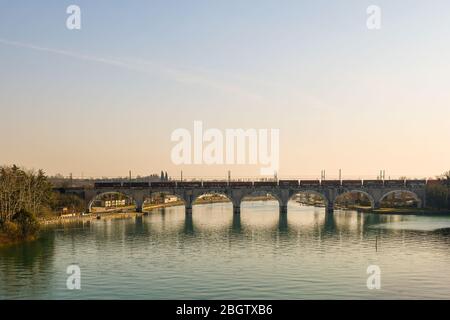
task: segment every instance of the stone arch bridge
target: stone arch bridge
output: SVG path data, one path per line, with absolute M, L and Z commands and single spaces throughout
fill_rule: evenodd
M 99 196 L 109 193 L 119 193 L 127 196 L 134 200 L 137 212 L 142 212 L 144 201 L 153 195 L 162 193 L 176 196 L 183 200 L 187 215 L 191 214 L 194 201 L 199 197 L 206 194 L 220 194 L 225 196 L 233 203 L 233 213 L 240 213 L 241 202 L 247 196 L 257 193 L 264 193 L 269 194 L 276 198 L 279 203 L 280 213 L 287 213 L 287 206 L 290 199 L 298 193 L 312 193 L 321 197 L 324 201 L 327 213 L 333 212 L 336 199 L 343 194 L 352 193 L 363 193 L 370 199 L 372 209 L 379 208 L 382 200 L 390 194 L 397 192 L 405 192 L 411 195 L 416 201 L 419 207 L 426 206 L 426 180 L 341 180 L 280 180 L 278 181 L 234 181 L 230 182 L 216 181 L 192 181 L 146 182 L 96 182 L 93 188 L 64 188 L 56 189 L 60 192 L 76 194 L 85 200 L 86 212 L 90 212 L 92 204 Z

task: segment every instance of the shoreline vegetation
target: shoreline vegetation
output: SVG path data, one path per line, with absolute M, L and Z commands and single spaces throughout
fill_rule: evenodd
M 40 224 L 37 218 L 39 214 L 49 210 L 52 202 L 53 191 L 52 186 L 42 170 L 36 171 L 23 169 L 14 165 L 0 167 L 0 245 L 7 244 L 12 244 L 29 241 L 37 239 L 39 230 Z
M 178 201 L 154 203 L 144 207 L 144 213 L 137 213 L 132 206 L 122 206 L 82 215 L 84 208 L 84 200 L 75 195 L 60 194 L 54 190 L 55 182 L 52 178 L 48 178 L 42 170 L 29 170 L 13 165 L 11 166 L 0 166 L 0 246 L 32 241 L 38 239 L 40 227 L 46 225 L 95 220 L 135 217 L 148 214 L 148 210 L 183 205 L 183 201 Z M 357 198 L 344 196 L 344 210 L 353 210 L 381 214 L 407 214 L 422 215 L 429 214 L 446 215 L 450 214 L 450 171 L 437 178 L 437 184 L 427 185 L 427 202 L 429 207 L 422 209 L 398 206 L 395 197 L 389 200 L 389 208 L 373 209 L 367 207 L 367 199 L 362 199 L 360 194 Z M 195 204 L 204 204 L 230 202 L 226 198 L 218 196 L 198 198 Z M 322 200 L 310 195 L 305 197 L 296 199 L 298 204 L 309 205 L 320 205 Z M 256 195 L 246 200 L 257 201 L 263 201 L 274 200 L 274 198 L 268 195 Z M 62 207 L 71 214 L 62 215 Z M 71 179 L 63 182 L 64 183 L 72 182 Z M 163 176 L 167 179 L 167 173 Z

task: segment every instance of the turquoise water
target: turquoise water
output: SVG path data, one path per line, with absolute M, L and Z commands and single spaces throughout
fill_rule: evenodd
M 261 202 L 244 202 L 240 216 L 232 215 L 232 204 L 208 204 L 195 206 L 191 217 L 185 216 L 183 206 L 156 210 L 141 218 L 106 221 L 102 220 L 68 226 L 51 227 L 45 230 L 41 239 L 36 242 L 0 249 L 0 298 L 15 299 L 33 298 L 38 299 L 284 299 L 348 299 L 428 298 L 450 299 L 450 217 L 440 216 L 436 217 L 363 214 L 352 211 L 337 211 L 332 215 L 327 215 L 323 208 L 302 207 L 292 201 L 289 206 L 287 216 L 279 216 L 277 202 Z M 67 266 L 77 264 L 81 271 L 81 290 L 67 290 Z M 366 283 L 368 265 L 378 265 L 381 271 L 381 289 L 368 290 Z

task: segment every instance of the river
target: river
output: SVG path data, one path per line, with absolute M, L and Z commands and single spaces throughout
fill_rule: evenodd
M 233 215 L 231 203 L 222 203 L 195 205 L 191 216 L 185 216 L 184 206 L 153 210 L 145 217 L 113 220 L 101 220 L 61 226 L 46 227 L 38 241 L 0 249 L 0 299 L 293 299 L 450 299 L 450 216 L 383 215 L 336 210 L 333 215 L 325 213 L 324 208 L 305 207 L 293 202 L 289 204 L 287 216 L 278 214 L 278 202 L 269 201 L 243 202 L 240 215 Z M 80 267 L 81 290 L 67 290 L 67 267 L 74 264 Z M 380 271 L 381 289 L 367 289 L 367 267 L 377 265 Z

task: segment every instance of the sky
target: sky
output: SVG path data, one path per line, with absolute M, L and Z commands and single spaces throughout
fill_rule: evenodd
M 381 169 L 386 170 L 386 177 L 432 177 L 450 169 L 450 130 L 447 123 L 450 118 L 450 2 L 446 0 L 424 1 L 347 0 L 333 1 L 228 1 L 105 1 L 0 1 L 0 165 L 14 164 L 35 169 L 43 168 L 48 174 L 101 177 L 127 176 L 130 169 L 133 175 L 146 175 L 164 170 L 176 178 L 182 170 L 185 177 L 226 177 L 228 169 L 236 177 L 260 177 L 260 165 L 175 164 L 170 156 L 174 145 L 170 134 L 181 127 L 193 132 L 194 121 L 202 121 L 204 128 L 229 129 L 279 129 L 279 177 L 319 177 L 323 168 L 330 178 L 336 177 L 340 168 L 344 178 L 375 177 Z M 73 3 L 81 8 L 81 30 L 68 30 L 66 8 Z M 381 30 L 369 30 L 366 24 L 370 4 L 381 8 Z

